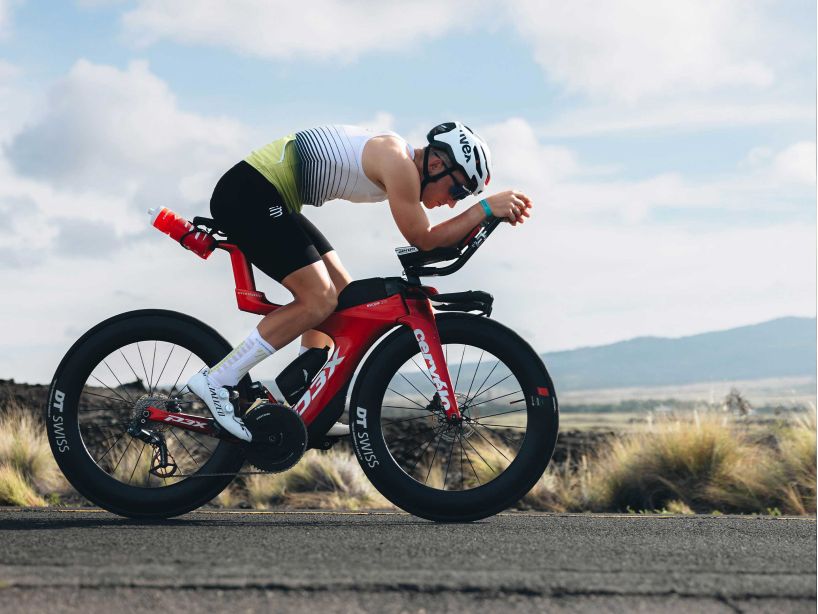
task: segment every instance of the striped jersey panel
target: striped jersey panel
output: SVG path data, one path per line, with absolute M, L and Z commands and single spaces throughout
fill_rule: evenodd
M 295 133 L 295 142 L 300 164 L 300 176 L 299 193 L 303 203 L 319 207 L 326 201 L 338 198 L 344 198 L 353 192 L 361 171 L 355 150 L 346 135 L 336 126 L 323 126 L 301 131 Z

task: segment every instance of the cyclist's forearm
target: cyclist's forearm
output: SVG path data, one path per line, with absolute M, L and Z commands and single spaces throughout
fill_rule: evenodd
M 474 228 L 483 221 L 486 217 L 485 213 L 481 205 L 475 204 L 457 216 L 430 228 L 427 245 L 425 247 L 427 251 L 439 247 L 443 247 L 455 245 L 470 232 Z

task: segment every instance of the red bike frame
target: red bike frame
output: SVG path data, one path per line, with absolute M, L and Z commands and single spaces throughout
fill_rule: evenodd
M 399 294 L 341 310 L 330 315 L 317 329 L 331 337 L 335 345 L 328 360 L 294 408 L 306 425 L 310 425 L 352 376 L 361 360 L 375 341 L 397 325 L 409 326 L 412 330 L 426 364 L 429 377 L 436 387 L 441 405 L 449 420 L 458 420 L 460 415 L 441 344 L 429 296 L 437 293 L 436 289 L 425 286 L 409 287 L 406 295 Z M 257 291 L 252 270 L 243 252 L 235 244 L 219 243 L 217 247 L 229 252 L 236 285 L 235 291 L 239 310 L 264 316 L 282 306 L 268 301 L 263 292 Z M 228 439 L 229 435 L 216 428 L 215 421 L 211 418 L 166 411 L 152 406 L 147 409 L 147 420 L 157 422 L 216 437 Z

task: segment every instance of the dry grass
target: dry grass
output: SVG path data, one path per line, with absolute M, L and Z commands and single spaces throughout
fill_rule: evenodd
M 803 514 L 816 513 L 816 414 L 814 406 L 811 412 L 802 416 L 792 424 L 782 429 L 778 436 L 777 444 L 782 466 L 782 509 L 784 513 Z
M 392 506 L 374 488 L 363 473 L 355 458 L 350 453 L 324 452 L 309 450 L 296 466 L 284 473 L 273 475 L 255 475 L 247 477 L 245 484 L 247 501 L 253 508 L 262 509 L 271 506 L 281 506 L 290 508 L 341 509 L 380 508 Z
M 608 444 L 591 456 L 549 470 L 521 502 L 523 507 L 552 511 L 665 511 L 675 513 L 707 512 L 768 513 L 775 511 L 794 514 L 815 514 L 816 470 L 814 415 L 782 427 L 775 447 L 760 442 L 741 424 L 723 414 L 695 414 L 683 420 L 663 420 L 654 422 L 648 430 L 627 435 Z
M 676 420 L 658 421 L 647 431 L 615 441 L 596 458 L 586 497 L 590 510 L 647 510 L 664 509 L 670 501 L 681 501 L 696 512 L 723 511 L 762 511 L 773 506 L 775 489 L 780 482 L 778 466 L 771 452 L 747 441 L 729 425 L 726 416 L 696 414 L 693 420 Z
M 11 466 L 4 464 L 0 464 L 0 505 L 31 507 L 45 506 L 46 502 L 25 479 L 18 470 Z
M 54 460 L 47 439 L 44 425 L 28 411 L 15 403 L 10 403 L 0 415 L 0 504 L 11 505 L 36 506 L 47 505 L 43 497 L 65 493 L 69 488 Z

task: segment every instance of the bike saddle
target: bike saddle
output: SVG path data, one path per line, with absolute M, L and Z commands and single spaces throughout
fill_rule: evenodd
M 208 234 L 218 234 L 226 238 L 228 236 L 227 232 L 219 228 L 214 219 L 200 216 L 197 216 L 192 219 L 192 225 L 195 227 L 204 227 Z

